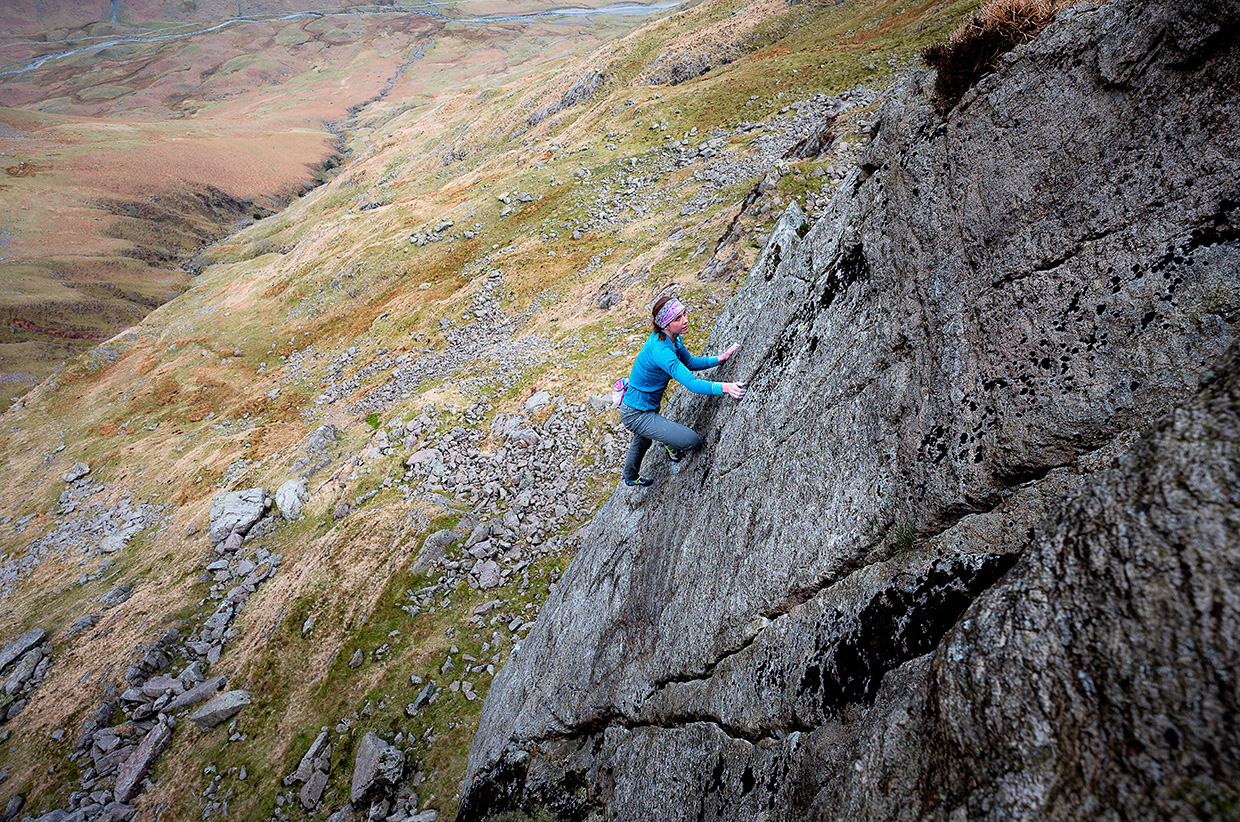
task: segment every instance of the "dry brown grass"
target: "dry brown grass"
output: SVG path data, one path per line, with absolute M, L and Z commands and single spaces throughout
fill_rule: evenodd
M 1073 0 L 990 0 L 976 12 L 966 17 L 944 43 L 927 48 L 923 54 L 923 60 L 938 71 L 934 93 L 934 103 L 940 114 L 946 114 L 980 78 L 995 70 L 1002 55 L 1022 43 L 1030 41 L 1049 25 L 1057 13 L 1073 4 Z

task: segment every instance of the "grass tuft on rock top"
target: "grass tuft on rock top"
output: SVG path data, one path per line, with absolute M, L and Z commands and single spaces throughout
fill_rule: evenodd
M 989 0 L 982 8 L 966 17 L 944 43 L 927 46 L 922 55 L 926 63 L 937 70 L 933 98 L 936 111 L 945 116 L 980 79 L 996 69 L 1000 58 L 1017 46 L 1031 40 L 1050 24 L 1057 13 L 1073 4 L 1073 0 Z

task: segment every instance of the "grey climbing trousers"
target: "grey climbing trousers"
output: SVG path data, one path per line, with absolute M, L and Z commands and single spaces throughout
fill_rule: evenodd
M 620 408 L 622 422 L 634 435 L 625 463 L 623 477 L 634 481 L 639 476 L 641 463 L 652 441 L 659 441 L 677 450 L 688 451 L 698 446 L 702 440 L 692 429 L 666 419 L 659 415 L 658 411 L 641 411 L 622 404 Z

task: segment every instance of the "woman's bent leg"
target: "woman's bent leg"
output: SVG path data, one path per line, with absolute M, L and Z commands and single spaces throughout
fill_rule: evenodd
M 672 448 L 681 451 L 688 451 L 698 446 L 702 440 L 692 429 L 661 417 L 656 411 L 632 411 L 628 413 L 622 413 L 622 421 L 636 436 L 644 438 L 648 441 L 642 449 L 642 456 L 649 445 L 649 439 L 665 443 Z
M 642 427 L 640 420 L 645 416 L 654 412 L 642 412 L 622 405 L 621 410 L 622 422 L 633 432 L 634 436 L 627 455 L 623 472 L 623 478 L 627 480 L 636 480 L 640 474 L 640 466 L 646 452 L 651 444 L 651 439 L 639 433 L 638 428 Z
M 640 466 L 646 452 L 651 444 L 650 439 L 635 434 L 626 458 L 623 474 L 623 478 L 627 480 L 636 480 L 640 475 Z

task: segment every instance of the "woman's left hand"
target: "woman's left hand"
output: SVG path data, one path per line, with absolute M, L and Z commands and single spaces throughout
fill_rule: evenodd
M 733 344 L 723 353 L 718 356 L 719 362 L 724 362 L 740 348 L 739 344 Z

